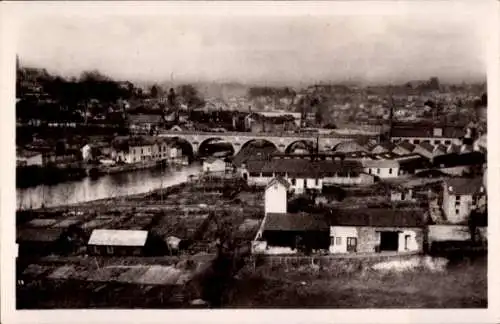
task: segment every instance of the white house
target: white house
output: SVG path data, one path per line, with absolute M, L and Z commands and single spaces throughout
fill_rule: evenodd
M 330 230 L 330 244 L 329 249 L 330 253 L 371 253 L 384 251 L 405 252 L 418 252 L 423 250 L 423 210 L 415 209 L 353 208 L 337 209 L 329 220 Z
M 466 222 L 472 210 L 485 201 L 486 195 L 483 179 L 479 177 L 473 179 L 467 178 L 455 178 L 447 179 L 443 184 L 443 197 L 442 208 L 447 221 L 452 224 L 462 223 Z
M 252 160 L 241 166 L 241 174 L 243 179 L 246 179 L 249 185 L 264 186 L 272 179 L 277 176 L 282 176 L 290 185 L 294 193 L 300 194 L 308 190 L 322 191 L 324 185 L 342 184 L 347 185 L 352 185 L 369 183 L 373 183 L 374 177 L 363 173 L 363 168 L 360 162 L 356 161 L 313 160 L 302 157 L 298 157 L 292 158 L 288 156 L 284 156 L 279 158 L 273 157 L 267 160 Z
M 265 191 L 265 213 L 287 213 L 287 204 L 288 192 L 290 185 L 286 180 L 281 177 L 276 177 L 267 184 Z
M 376 176 L 383 179 L 388 178 L 396 178 L 399 174 L 399 170 L 400 166 L 398 161 L 394 160 L 361 160 L 365 173 Z

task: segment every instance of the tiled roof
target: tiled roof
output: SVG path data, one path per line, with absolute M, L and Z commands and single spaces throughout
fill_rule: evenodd
M 434 158 L 433 162 L 434 166 L 439 168 L 444 167 L 464 166 L 471 165 L 479 165 L 483 164 L 487 162 L 486 155 L 481 152 L 468 152 L 470 153 L 458 154 L 454 153 L 441 155 Z
M 279 176 L 277 176 L 270 181 L 266 187 L 266 189 L 270 187 L 276 183 L 278 183 L 282 185 L 287 189 L 291 186 L 290 185 L 283 177 Z
M 447 151 L 447 147 L 443 144 L 440 144 L 435 146 L 435 151 L 440 151 L 444 153 L 448 152 Z
M 63 228 L 23 228 L 17 229 L 16 236 L 16 242 L 20 243 L 25 242 L 53 242 L 57 241 L 63 232 Z
M 425 211 L 422 209 L 414 209 L 370 208 L 354 208 L 350 209 L 347 208 L 341 209 L 332 210 L 331 214 L 327 216 L 327 220 L 330 226 L 361 226 L 384 227 L 419 227 L 424 225 L 424 215 Z
M 373 157 L 378 160 L 390 160 L 394 159 L 399 156 L 398 154 L 391 152 L 387 152 L 383 153 L 375 154 Z
M 396 160 L 370 160 L 366 159 L 368 160 L 362 160 L 362 163 L 364 167 L 371 168 L 396 168 L 400 165 L 398 161 Z
M 408 152 L 413 152 L 415 150 L 416 146 L 409 142 L 405 141 L 403 142 L 398 144 L 398 146 L 399 146 L 404 149 L 410 151 Z
M 311 214 L 303 214 L 299 213 L 295 214 L 289 213 L 268 213 L 265 218 L 263 227 L 264 231 L 329 231 L 329 227 L 323 215 Z
M 240 166 L 248 161 L 253 160 L 259 160 L 268 159 L 272 153 L 276 152 L 276 148 L 272 147 L 264 147 L 260 148 L 250 147 L 246 147 L 238 152 L 232 159 L 232 163 L 236 166 Z
M 480 193 L 482 187 L 484 189 L 483 185 L 483 181 L 482 177 L 478 177 L 474 178 L 452 178 L 448 179 L 444 182 L 446 189 L 450 194 L 459 195 L 470 195 Z
M 463 127 L 451 126 L 440 127 L 424 126 L 405 126 L 407 127 L 399 126 L 395 126 L 392 131 L 392 137 L 413 137 L 436 138 L 462 138 L 465 134 Z M 434 128 L 442 128 L 442 136 L 434 136 Z
M 432 144 L 425 142 L 424 142 L 417 145 L 421 148 L 422 148 L 426 151 L 432 153 L 434 150 L 434 146 Z
M 286 172 L 290 176 L 299 177 L 317 178 L 332 175 L 339 172 L 362 172 L 362 165 L 356 161 L 325 161 L 321 160 L 317 161 L 312 161 L 304 159 L 274 159 L 266 161 L 247 161 L 247 170 L 251 173 L 276 173 L 284 175 Z

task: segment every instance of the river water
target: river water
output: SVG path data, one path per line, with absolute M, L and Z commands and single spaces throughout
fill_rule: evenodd
M 163 188 L 185 182 L 191 174 L 195 175 L 199 173 L 201 169 L 200 164 L 193 164 L 189 166 L 179 168 L 173 167 L 168 167 L 164 169 L 154 169 L 142 170 L 131 172 L 114 174 L 103 176 L 97 179 L 92 179 L 88 177 L 78 181 L 66 182 L 53 185 L 41 185 L 34 187 L 16 189 L 17 199 L 16 209 L 41 208 L 43 203 L 45 207 L 51 207 L 77 203 L 94 200 L 143 193 L 156 189 Z

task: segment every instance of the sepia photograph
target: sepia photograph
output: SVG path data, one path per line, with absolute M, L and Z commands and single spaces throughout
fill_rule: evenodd
M 28 4 L 11 4 L 18 18 L 14 35 L 15 77 L 9 81 L 15 93 L 12 106 L 15 111 L 15 183 L 13 255 L 14 304 L 15 310 L 209 309 L 488 309 L 488 232 L 487 139 L 489 18 L 487 5 L 449 1 L 364 3 L 324 2 L 315 7 L 307 2 L 198 4 L 189 1 L 182 4 L 99 4 L 82 2 L 81 6 L 50 2 L 29 8 Z

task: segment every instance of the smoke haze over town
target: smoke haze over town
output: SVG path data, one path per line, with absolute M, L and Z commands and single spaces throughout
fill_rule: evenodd
M 435 6 L 423 15 L 397 10 L 392 15 L 329 15 L 317 16 L 291 15 L 287 16 L 215 15 L 200 18 L 200 15 L 104 16 L 96 18 L 60 15 L 56 18 L 39 15 L 25 21 L 19 35 L 18 54 L 23 64 L 46 68 L 51 72 L 67 76 L 78 76 L 82 71 L 97 69 L 113 78 L 149 82 L 165 82 L 173 77 L 180 82 L 237 82 L 245 84 L 280 84 L 299 85 L 318 82 L 341 82 L 345 81 L 387 83 L 430 78 L 435 75 L 445 82 L 472 82 L 485 80 L 486 68 L 484 22 L 472 11 L 447 16 L 444 7 Z

